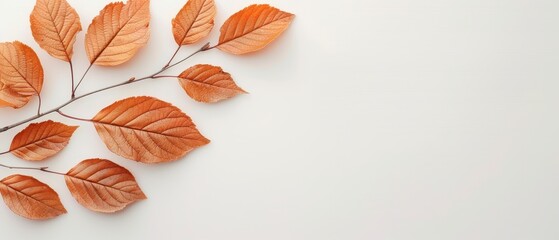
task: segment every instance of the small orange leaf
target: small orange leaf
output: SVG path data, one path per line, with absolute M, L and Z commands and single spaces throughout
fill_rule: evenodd
M 7 106 L 15 108 L 20 108 L 28 103 L 32 96 L 39 95 L 42 89 L 44 75 L 41 63 L 35 52 L 30 47 L 20 42 L 17 41 L 9 43 L 0 43 L 0 82 L 4 83 L 0 92 L 0 106 Z
M 0 181 L 0 192 L 7 206 L 15 213 L 23 217 L 34 220 L 44 220 L 53 218 L 66 213 L 66 210 L 60 201 L 58 194 L 51 188 L 47 185 L 29 176 L 17 175 L 12 175 Z
M 73 126 L 68 126 L 61 123 L 50 121 L 30 125 L 25 129 L 16 135 L 11 143 L 10 152 L 21 159 L 32 161 L 38 161 L 46 159 L 55 155 L 65 148 L 74 132 L 79 127 Z
M 282 11 L 268 5 L 258 5 L 254 4 L 236 13 L 227 20 L 222 27 L 219 42 L 217 48 L 228 53 L 240 55 L 260 50 L 269 44 L 282 34 L 288 27 L 294 18 L 293 14 Z
M 178 45 L 183 45 L 192 44 L 197 42 L 208 35 L 211 31 L 214 25 L 214 19 L 216 11 L 214 0 L 189 0 L 172 21 L 174 37 Z
M 89 209 L 97 212 L 112 213 L 123 209 L 130 204 L 140 200 L 146 199 L 146 197 L 138 185 L 133 175 L 126 169 L 108 160 L 98 159 L 91 159 L 83 161 L 69 171 L 65 177 L 66 184 L 72 195 L 80 204 Z
M 66 0 L 37 0 L 34 8 L 31 14 L 30 19 L 32 33 L 34 38 L 41 48 L 48 52 L 52 56 L 61 60 L 69 62 L 71 60 L 73 53 L 73 46 L 77 35 L 82 29 L 79 17 L 76 11 L 70 6 Z
M 208 103 L 213 103 L 231 98 L 237 95 L 247 93 L 236 85 L 230 74 L 223 71 L 220 67 L 209 65 L 196 65 L 186 70 L 179 75 L 179 82 L 188 95 L 197 101 Z
M 93 64 L 104 66 L 114 66 L 119 65 L 128 61 L 137 53 L 139 49 L 147 44 L 150 34 L 149 24 L 150 20 L 150 0 L 130 0 L 125 4 L 121 2 L 111 3 L 104 8 L 97 17 L 95 17 L 89 27 L 85 39 L 86 51 L 90 61 Z
M 145 163 L 158 163 L 176 160 L 197 148 L 208 144 L 209 140 L 202 136 L 190 118 L 179 109 L 166 102 L 150 97 L 132 97 L 117 102 L 100 111 L 92 120 L 99 135 L 109 150 L 125 158 Z

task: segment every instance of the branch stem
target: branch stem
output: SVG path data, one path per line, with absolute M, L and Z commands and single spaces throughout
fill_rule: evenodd
M 0 164 L 0 168 L 1 167 L 14 170 L 31 170 L 40 171 L 53 174 L 61 175 L 65 176 L 66 174 L 53 171 L 48 170 L 48 167 L 40 167 L 36 168 L 32 167 L 20 167 L 10 166 L 2 164 Z
M 170 76 L 160 76 L 158 75 L 168 70 L 189 59 L 199 53 L 208 50 L 209 42 L 201 48 L 187 57 L 176 63 L 165 67 L 153 74 L 138 79 L 132 78 L 124 82 L 93 91 L 76 97 L 72 98 L 65 103 L 57 107 L 46 112 L 40 113 L 40 110 L 38 115 L 29 118 L 14 124 L 4 127 L 0 129 L 0 133 L 4 132 L 29 122 L 40 118 L 47 115 L 57 112 L 64 116 L 60 110 L 76 101 L 94 94 L 115 88 L 151 79 L 156 79 L 166 77 L 172 77 Z M 94 65 L 90 65 L 90 66 L 74 90 L 74 94 L 77 89 L 85 76 L 89 70 Z M 69 117 L 68 115 L 64 117 Z

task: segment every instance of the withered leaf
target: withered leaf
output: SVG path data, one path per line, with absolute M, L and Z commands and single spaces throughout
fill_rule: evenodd
M 68 188 L 72 195 L 80 204 L 89 209 L 97 212 L 112 213 L 123 209 L 130 204 L 140 200 L 146 199 L 146 197 L 140 188 L 132 174 L 126 169 L 108 160 L 100 159 L 91 159 L 83 161 L 69 171 L 65 176 L 65 180 Z
M 13 175 L 0 180 L 0 192 L 7 206 L 15 213 L 23 217 L 34 220 L 44 220 L 53 218 L 66 213 L 66 210 L 60 201 L 58 194 L 51 188 L 47 185 L 39 181 L 32 177 L 20 175 Z
M 34 95 L 39 95 L 42 89 L 44 75 L 41 63 L 36 53 L 30 47 L 20 42 L 17 41 L 9 43 L 0 43 L 0 82 L 2 82 L 0 93 L 0 106 L 7 106 L 15 108 L 20 108 L 27 104 Z
M 258 5 L 254 4 L 232 15 L 224 24 L 221 28 L 221 34 L 217 48 L 228 53 L 240 55 L 260 50 L 266 46 L 282 34 L 288 27 L 294 18 L 293 14 L 282 11 L 268 5 Z
M 49 53 L 52 56 L 61 60 L 69 62 L 71 60 L 73 53 L 73 46 L 77 35 L 82 29 L 79 17 L 76 11 L 70 6 L 66 0 L 37 0 L 34 8 L 31 14 L 30 19 L 32 34 L 39 46 Z
M 189 68 L 179 75 L 179 82 L 188 95 L 197 101 L 208 103 L 213 103 L 231 98 L 237 95 L 247 93 L 236 85 L 236 84 L 229 73 L 223 71 L 222 68 L 216 66 L 201 64 Z
M 68 126 L 61 123 L 49 121 L 39 123 L 32 124 L 19 133 L 13 138 L 10 149 L 10 152 L 21 159 L 32 161 L 38 161 L 46 159 L 53 156 L 58 153 L 67 146 L 71 137 L 78 126 Z
M 176 160 L 197 148 L 208 144 L 209 140 L 202 136 L 191 119 L 178 108 L 170 104 L 152 97 L 132 97 L 117 102 L 100 111 L 92 120 L 99 135 L 109 150 L 125 158 L 145 163 L 158 163 Z
M 94 18 L 88 29 L 85 39 L 86 51 L 90 61 L 93 64 L 104 66 L 114 66 L 119 65 L 128 61 L 137 53 L 139 49 L 147 44 L 150 34 L 149 24 L 150 20 L 150 0 L 130 0 L 125 4 L 121 2 L 111 3 L 104 8 L 97 17 Z
M 208 35 L 211 31 L 214 25 L 214 19 L 216 12 L 214 0 L 189 0 L 172 21 L 174 38 L 178 45 L 183 45 L 192 44 L 197 42 Z

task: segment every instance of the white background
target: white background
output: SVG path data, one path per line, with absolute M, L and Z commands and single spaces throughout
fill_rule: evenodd
M 409 239 L 559 239 L 559 116 L 558 112 L 559 90 L 559 2 L 554 0 L 356 0 L 344 1 L 218 0 L 217 26 L 208 41 L 217 42 L 219 28 L 228 16 L 252 3 L 268 3 L 297 15 L 292 27 L 271 46 L 260 53 L 237 57 L 214 50 L 201 54 L 171 72 L 177 74 L 195 63 L 209 63 L 221 66 L 233 75 L 238 84 L 251 93 L 216 105 L 199 104 L 188 98 L 174 79 L 151 81 L 106 92 L 80 101 L 65 109 L 68 114 L 88 118 L 116 100 L 135 95 L 151 95 L 174 104 L 190 115 L 212 143 L 173 163 L 154 166 L 144 165 L 120 158 L 107 150 L 90 124 L 72 121 L 53 114 L 47 118 L 81 126 L 66 149 L 53 159 L 39 163 L 24 162 L 12 156 L 0 156 L 1 163 L 24 166 L 48 166 L 57 171 L 66 171 L 83 159 L 97 157 L 110 159 L 130 169 L 149 198 L 113 215 L 94 213 L 78 205 L 68 192 L 61 176 L 0 169 L 0 177 L 20 173 L 36 176 L 56 189 L 70 214 L 46 222 L 33 222 L 14 215 L 7 207 L 0 206 L 0 233 L 3 239 L 94 239 L 293 240 L 306 239 L 328 240 Z M 118 68 L 94 68 L 79 92 L 86 92 L 136 76 L 140 77 L 159 70 L 175 49 L 169 22 L 186 0 L 152 1 L 152 37 L 148 46 L 132 61 Z M 22 40 L 36 50 L 45 67 L 46 77 L 44 91 L 45 109 L 54 107 L 67 100 L 69 88 L 68 68 L 66 64 L 47 55 L 32 39 L 28 18 L 35 1 L 3 1 L 0 10 L 0 41 Z M 108 1 L 70 1 L 81 16 L 84 29 Z M 0 126 L 6 125 L 32 115 L 37 103 L 36 99 L 22 110 L 0 109 Z M 87 68 L 82 31 L 77 40 L 75 58 L 77 76 Z M 0 135 L 0 150 L 5 150 L 21 127 Z M 183 49 L 180 56 L 185 56 L 202 45 Z

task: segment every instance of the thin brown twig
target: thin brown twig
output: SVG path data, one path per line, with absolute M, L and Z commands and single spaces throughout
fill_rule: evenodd
M 73 65 L 72 60 L 69 60 L 69 64 L 71 76 L 71 98 L 74 98 L 75 96 L 74 87 L 75 89 L 75 81 Z
M 82 76 L 80 80 L 75 87 L 75 88 L 72 89 L 72 98 L 76 97 L 75 96 L 75 94 L 77 90 L 93 66 L 93 63 L 91 63 Z
M 1 167 L 13 170 L 29 170 L 40 171 L 53 174 L 61 175 L 65 176 L 66 174 L 54 171 L 48 170 L 48 167 L 37 167 L 39 168 L 31 167 L 20 167 L 10 166 L 2 164 L 0 164 L 0 168 Z

